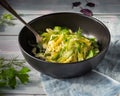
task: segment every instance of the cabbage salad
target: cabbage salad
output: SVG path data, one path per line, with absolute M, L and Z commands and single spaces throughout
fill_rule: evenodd
M 74 33 L 71 29 L 58 26 L 56 26 L 52 29 L 50 28 L 46 28 L 46 32 L 44 32 L 41 34 L 42 38 L 42 47 L 38 44 L 37 46 L 33 48 L 32 52 L 35 56 L 35 57 L 44 59 L 45 61 L 57 63 L 66 63 L 82 61 L 93 57 L 97 55 L 100 52 L 99 47 L 97 41 L 95 37 L 89 38 L 86 36 L 82 35 L 82 30 L 80 28 L 75 32 Z

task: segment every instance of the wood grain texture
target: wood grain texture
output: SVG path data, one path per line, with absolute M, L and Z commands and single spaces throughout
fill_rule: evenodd
M 61 11 L 71 11 L 72 7 L 72 4 L 73 0 L 51 0 L 53 1 L 45 0 L 46 1 L 42 0 L 33 0 L 35 1 L 31 0 L 25 0 L 27 1 L 21 0 L 17 0 L 17 2 L 14 0 L 10 0 L 9 2 L 13 7 L 14 8 L 20 13 L 31 14 L 31 13 L 34 14 L 39 14 L 43 13 L 46 14 L 46 12 L 50 12 Z M 2 8 L 0 11 L 2 12 L 6 11 Z
M 20 31 L 21 31 L 24 26 L 24 24 L 22 24 L 19 20 L 15 18 L 16 19 L 11 21 L 16 25 L 10 25 L 12 26 L 8 25 L 2 26 L 0 29 L 0 35 L 5 36 L 10 36 L 10 35 L 14 36 L 18 35 Z M 38 15 L 25 15 L 25 14 L 21 16 L 26 22 L 32 21 L 31 20 L 36 18 L 42 15 L 36 14 Z
M 64 11 L 75 12 L 79 12 L 80 9 L 79 8 L 75 8 L 73 11 L 72 6 L 72 2 L 78 1 L 76 0 L 16 0 L 18 1 L 14 0 L 8 0 L 9 2 L 13 7 L 14 8 L 20 13 L 29 14 L 39 14 L 43 13 L 46 14 L 46 12 L 57 12 Z M 95 8 L 90 8 L 95 14 L 111 14 L 111 13 L 115 14 L 119 14 L 120 12 L 119 7 L 120 9 L 120 1 L 118 0 L 103 0 L 105 1 L 101 0 L 89 0 L 87 1 L 93 2 L 97 5 L 96 6 Z M 81 0 L 82 4 L 83 9 L 84 8 L 86 3 L 86 0 Z M 2 9 L 4 8 L 0 8 L 1 9 L 0 12 L 4 12 L 5 10 Z M 88 8 L 90 7 L 86 7 Z
M 0 96 L 46 96 L 46 94 L 36 94 L 38 95 L 34 94 L 0 94 Z
M 77 0 L 16 0 L 7 0 L 19 14 L 22 14 L 22 18 L 27 22 L 28 22 L 37 17 L 41 16 L 45 14 L 57 12 L 78 12 L 79 14 L 80 8 L 76 8 L 72 9 L 72 3 L 76 1 Z M 0 56 L 2 56 L 8 59 L 10 59 L 18 55 L 19 59 L 24 59 L 20 51 L 18 41 L 18 36 L 20 31 L 23 27 L 24 25 L 19 21 L 15 18 L 15 20 L 13 20 L 14 26 L 4 26 L 0 27 Z M 115 22 L 117 25 L 120 20 L 120 1 L 118 0 L 87 0 L 93 2 L 96 4 L 95 8 L 90 8 L 93 12 L 94 13 L 94 17 L 100 19 L 112 32 L 115 28 L 117 33 L 118 32 L 119 32 L 120 25 L 114 26 L 109 26 L 109 24 L 107 23 Z M 31 82 L 27 85 L 26 86 L 24 85 L 19 86 L 17 89 L 13 90 L 9 89 L 10 88 L 0 89 L 0 96 L 46 96 L 46 94 L 43 88 L 39 78 L 39 72 L 38 72 L 30 66 L 29 65 L 28 63 L 24 64 L 27 66 L 31 69 L 31 73 L 29 73 Z M 7 13 L 7 11 L 0 6 L 0 14 Z M 89 7 L 85 7 L 86 2 L 85 0 L 81 0 L 83 9 L 84 8 L 88 8 Z M 113 36 L 115 35 L 113 34 L 112 34 Z

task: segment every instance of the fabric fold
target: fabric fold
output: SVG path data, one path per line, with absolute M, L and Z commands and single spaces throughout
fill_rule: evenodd
M 41 73 L 40 79 L 42 82 L 44 88 L 48 96 L 116 96 L 114 95 L 118 96 L 115 94 L 120 94 L 120 83 L 107 76 L 103 75 L 103 74 L 98 72 L 94 70 L 89 73 L 83 76 L 69 79 L 59 79 L 53 78 L 49 76 L 42 74 Z

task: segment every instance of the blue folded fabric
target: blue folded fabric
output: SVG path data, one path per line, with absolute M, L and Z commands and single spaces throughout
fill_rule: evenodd
M 120 42 L 119 37 L 115 37 L 116 39 L 117 40 L 113 39 L 116 41 L 112 42 L 111 43 L 111 44 L 107 53 L 103 61 L 98 65 L 96 70 L 98 70 L 98 71 L 103 73 L 109 76 L 115 80 L 119 81 L 120 83 Z M 118 36 L 120 36 L 119 34 Z
M 120 83 L 94 70 L 93 71 L 81 77 L 74 78 L 70 79 L 56 79 L 43 74 L 41 74 L 40 79 L 43 84 L 43 86 L 48 96 L 118 96 L 119 93 L 120 95 Z
M 104 17 L 103 20 L 107 20 L 106 26 L 110 29 L 111 37 L 111 43 L 108 51 L 105 57 L 102 61 L 97 67 L 95 70 L 93 70 L 89 73 L 83 76 L 75 78 L 69 79 L 56 79 L 49 76 L 45 75 L 41 73 L 40 79 L 46 92 L 48 96 L 120 96 L 120 39 L 119 41 L 120 35 L 119 29 L 120 27 L 120 23 L 118 19 L 120 19 L 116 16 L 108 18 L 109 17 Z

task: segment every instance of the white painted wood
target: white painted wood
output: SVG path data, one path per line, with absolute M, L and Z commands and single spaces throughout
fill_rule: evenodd
M 77 8 L 72 9 L 72 3 L 80 0 L 7 0 L 16 10 L 19 14 L 23 14 L 22 18 L 27 22 L 28 22 L 37 17 L 41 16 L 45 14 L 56 12 L 61 12 L 65 11 L 70 12 L 78 12 L 78 14 L 80 10 L 81 9 Z M 8 59 L 18 56 L 19 59 L 24 59 L 20 51 L 18 43 L 18 35 L 20 31 L 23 27 L 24 26 L 21 22 L 16 19 L 12 21 L 16 24 L 13 26 L 2 26 L 2 29 L 0 26 L 0 56 L 2 56 Z M 117 25 L 120 20 L 120 1 L 118 0 L 87 0 L 93 2 L 96 4 L 95 8 L 91 8 L 94 14 L 94 17 L 99 19 L 100 20 L 108 27 L 110 31 L 116 30 L 116 35 L 119 31 L 120 25 Z M 25 65 L 29 67 L 31 70 L 30 74 L 29 72 L 30 78 L 30 83 L 27 85 L 21 85 L 19 86 L 14 90 L 7 88 L 0 89 L 0 96 L 46 96 L 46 95 L 43 88 L 39 78 L 39 74 L 41 74 L 34 69 L 27 63 Z M 86 3 L 85 0 L 81 0 L 82 4 L 80 5 L 84 8 L 89 8 L 85 6 Z M 7 11 L 0 7 L 0 14 L 6 13 Z M 110 27 L 108 23 L 112 23 L 113 21 L 116 25 L 111 26 Z M 111 35 L 114 36 L 114 34 Z
M 24 95 L 12 94 L 0 94 L 0 96 L 33 96 L 35 95 L 30 95 L 24 94 L 26 95 L 22 94 Z M 39 96 L 41 96 L 40 94 Z
M 30 65 L 26 63 L 25 65 L 26 65 L 31 68 L 30 78 L 31 82 L 29 85 L 24 85 L 26 86 L 22 85 L 17 88 L 18 89 L 13 90 L 5 88 L 6 89 L 0 89 L 0 93 L 5 93 L 10 94 L 10 93 L 14 94 L 12 93 L 17 94 L 30 94 L 28 95 L 34 94 L 45 94 L 45 93 L 40 82 L 39 76 L 39 72 L 38 72 L 29 66 Z M 4 57 L 9 59 L 16 56 L 19 56 L 19 59 L 24 59 L 24 58 L 21 53 L 19 48 L 18 41 L 18 36 L 2 36 L 1 34 L 0 39 L 0 56 L 4 56 Z M 103 16 L 100 15 L 96 15 L 98 16 L 94 16 L 103 22 L 110 30 L 110 31 L 114 31 L 116 28 L 116 31 L 112 35 L 113 37 L 115 33 L 116 34 L 120 31 L 118 30 L 120 27 L 120 25 L 118 24 L 120 20 L 120 16 L 109 16 L 103 15 L 105 16 L 101 15 Z M 113 23 L 111 27 L 109 23 L 112 23 L 110 22 L 114 22 L 114 25 Z M 13 29 L 11 26 L 11 30 Z M 37 95 L 39 96 L 41 95 Z
M 17 19 L 11 21 L 16 25 L 10 25 L 12 26 L 8 25 L 2 26 L 2 28 L 0 28 L 0 35 L 18 35 L 20 31 L 21 31 L 24 26 L 24 24 L 23 24 Z M 31 21 L 31 20 L 36 18 L 40 16 L 42 16 L 38 14 L 36 15 L 26 15 L 20 16 L 27 22 Z
M 31 95 L 25 94 L 26 95 L 22 94 L 24 95 L 20 94 L 21 95 L 15 94 L 0 94 L 0 96 L 46 96 L 46 94 L 42 94 L 36 95 L 35 94 Z
M 18 37 L 19 33 L 23 27 L 24 26 L 21 22 L 16 19 L 12 21 L 16 23 L 15 24 L 14 26 L 7 26 L 7 25 L 1 28 L 3 29 L 0 29 L 0 34 L 1 36 L 6 35 L 4 36 L 15 35 L 16 36 L 17 35 Z M 118 18 L 118 21 L 120 19 L 120 15 L 109 14 L 105 15 L 107 14 L 100 14 L 98 15 L 99 14 L 92 16 L 98 19 L 106 24 L 109 22 L 110 24 L 111 20 L 112 22 L 114 18 Z M 26 15 L 22 16 L 24 20 L 28 22 L 32 20 L 33 19 L 37 18 L 38 17 L 43 15 L 38 14 L 34 15 L 36 14 L 32 15 Z
M 0 96 L 46 96 L 46 94 L 36 94 L 38 95 L 34 94 L 30 94 L 32 95 L 28 94 L 0 94 Z
M 75 8 L 73 11 L 72 7 L 72 3 L 76 1 L 80 1 L 80 0 L 16 0 L 18 1 L 14 0 L 8 0 L 9 2 L 13 7 L 14 8 L 20 13 L 29 14 L 41 14 L 41 12 L 54 12 L 63 11 L 67 11 L 74 12 L 72 11 L 79 12 L 80 9 L 79 8 Z M 92 10 L 95 14 L 99 14 L 99 13 L 103 14 L 104 13 L 108 13 L 119 14 L 120 12 L 119 7 L 120 9 L 120 1 L 118 0 L 89 0 L 87 1 L 93 2 L 97 5 L 96 6 L 95 8 L 92 8 Z M 82 3 L 81 5 L 84 9 L 86 2 L 86 0 L 81 0 L 81 2 Z M 3 12 L 2 8 L 0 8 L 1 9 L 0 12 Z M 88 8 L 87 6 L 86 8 Z

